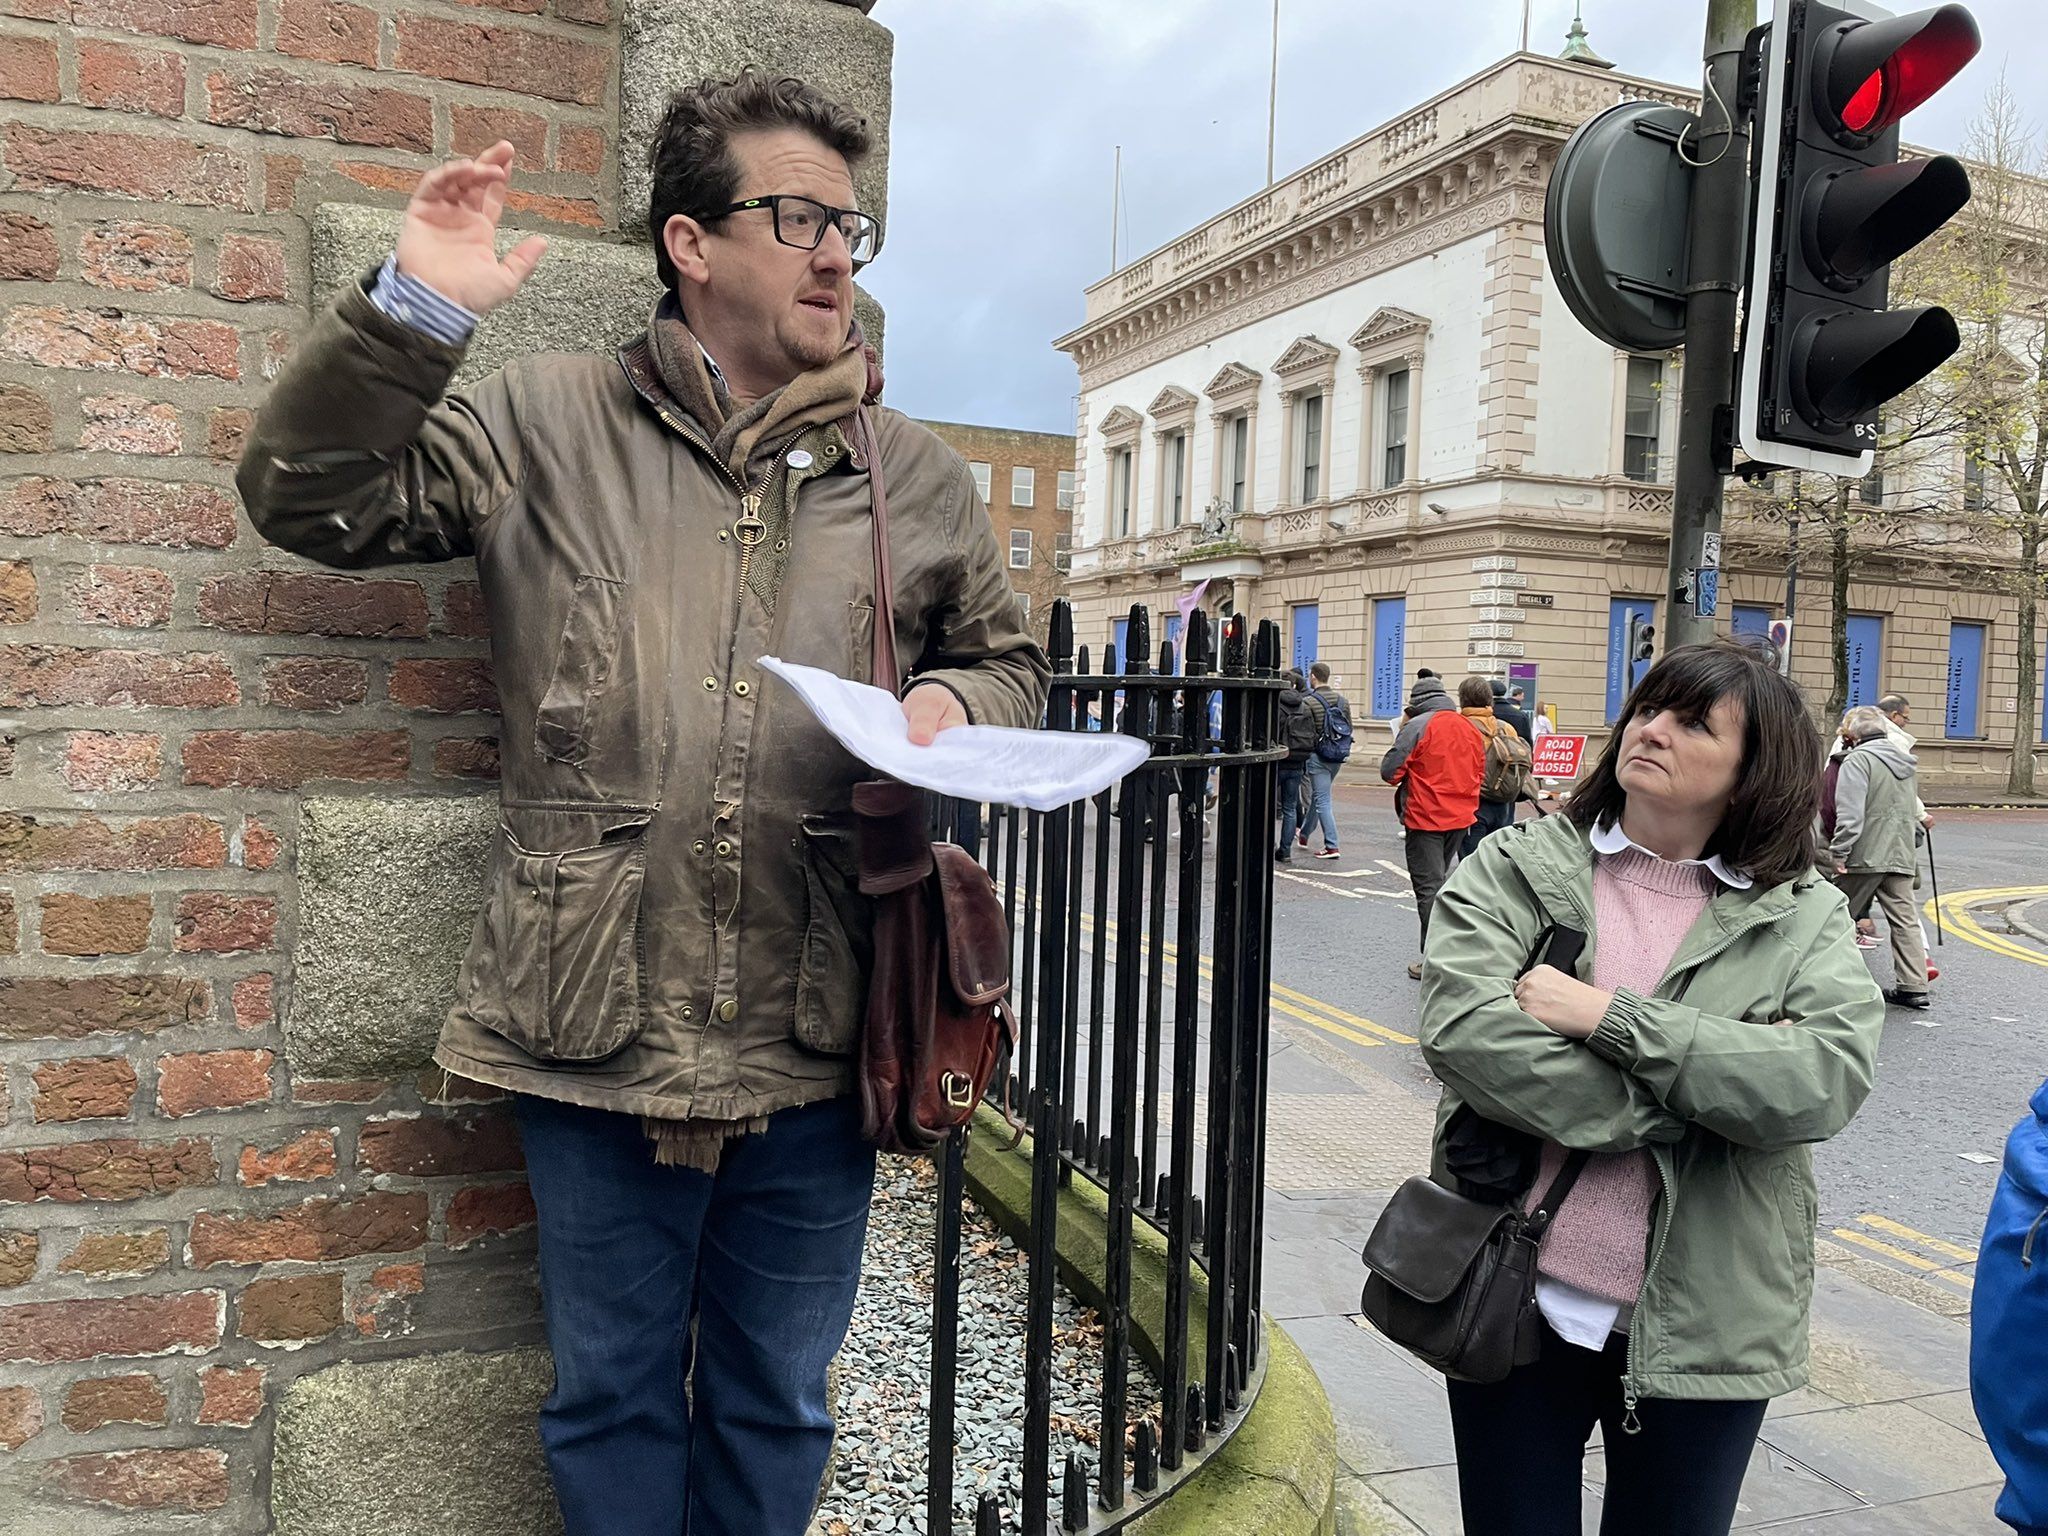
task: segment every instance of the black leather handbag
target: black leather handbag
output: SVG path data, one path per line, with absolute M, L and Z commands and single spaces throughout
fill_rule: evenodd
M 1446 1376 L 1482 1383 L 1502 1381 L 1515 1366 L 1535 1360 L 1541 1332 L 1535 1297 L 1537 1252 L 1542 1236 L 1590 1154 L 1573 1151 L 1534 1210 L 1470 1199 L 1420 1175 L 1405 1181 L 1387 1204 L 1361 1255 L 1370 1272 L 1361 1297 L 1361 1311 L 1377 1330 Z
M 1540 1149 L 1537 1138 L 1460 1109 L 1447 1127 L 1446 1162 L 1459 1190 L 1420 1175 L 1406 1180 L 1389 1200 L 1364 1247 L 1362 1258 L 1369 1271 L 1360 1302 L 1362 1314 L 1384 1335 L 1447 1376 L 1478 1383 L 1496 1382 L 1537 1356 L 1542 1331 L 1535 1298 L 1538 1245 L 1589 1158 L 1587 1151 L 1573 1151 L 1533 1209 L 1510 1203 L 1511 1194 L 1530 1187 Z M 1540 936 L 1533 959 L 1573 974 L 1585 936 L 1576 930 L 1558 927 Z

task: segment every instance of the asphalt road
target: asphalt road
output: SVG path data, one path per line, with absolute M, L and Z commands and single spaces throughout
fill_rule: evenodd
M 2048 932 L 2048 811 L 1938 811 L 1934 837 L 1945 908 L 1965 910 L 1975 924 L 1974 942 L 1954 932 L 1932 952 L 1941 972 L 1927 1013 L 1889 1010 L 1876 1087 L 1855 1123 L 1817 1152 L 1823 1231 L 1894 1267 L 1963 1289 L 1996 1176 L 2003 1140 L 2048 1070 L 2048 946 L 2009 924 L 2008 911 L 2031 925 Z M 1340 860 L 1317 861 L 1300 848 L 1276 878 L 1274 981 L 1400 1035 L 1415 1034 L 1418 986 L 1404 972 L 1417 953 L 1413 904 L 1389 799 L 1375 789 L 1346 788 L 1339 780 Z M 1373 1046 L 1328 1030 L 1330 1041 L 1420 1094 L 1433 1094 L 1434 1083 L 1414 1046 L 1391 1041 Z M 1890 986 L 1888 950 L 1868 953 L 1881 982 Z M 1981 901 L 1972 892 L 2006 893 Z

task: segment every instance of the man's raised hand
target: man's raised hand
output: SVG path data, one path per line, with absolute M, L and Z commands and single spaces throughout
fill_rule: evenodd
M 396 252 L 399 272 L 424 282 L 444 297 L 481 316 L 509 299 L 533 272 L 547 246 L 546 238 L 535 235 L 519 242 L 500 260 L 493 246 L 507 190 L 514 148 L 502 140 L 472 159 L 451 160 L 425 174 L 406 207 Z

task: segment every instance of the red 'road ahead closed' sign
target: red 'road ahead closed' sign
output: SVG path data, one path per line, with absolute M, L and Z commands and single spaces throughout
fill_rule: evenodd
M 1565 734 L 1552 732 L 1536 739 L 1533 750 L 1533 775 L 1538 778 L 1568 780 L 1576 778 L 1588 737 L 1582 734 Z

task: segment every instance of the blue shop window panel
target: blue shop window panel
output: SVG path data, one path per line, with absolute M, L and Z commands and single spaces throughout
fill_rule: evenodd
M 1371 711 L 1374 716 L 1391 718 L 1400 714 L 1404 706 L 1405 654 L 1405 598 L 1377 598 L 1373 604 L 1372 691 Z
M 1883 620 L 1881 616 L 1851 614 L 1846 623 L 1848 658 L 1848 689 L 1847 704 L 1851 707 L 1875 704 L 1882 693 Z
M 1945 715 L 1945 736 L 1950 739 L 1974 739 L 1979 736 L 1980 713 L 1986 628 L 1982 623 L 1958 623 L 1951 624 Z
M 1293 605 L 1291 610 L 1292 632 L 1291 665 L 1306 675 L 1312 662 L 1317 658 L 1319 642 L 1319 605 L 1315 603 Z
M 1118 672 L 1123 671 L 1128 653 L 1128 619 L 1112 620 L 1113 642 L 1115 650 L 1115 667 Z
M 1165 617 L 1165 639 L 1173 648 L 1173 669 L 1175 675 L 1183 675 L 1185 668 L 1185 662 L 1182 643 L 1183 621 L 1180 614 L 1176 613 Z
M 1732 610 L 1731 633 L 1734 637 L 1767 639 L 1774 612 L 1767 606 L 1736 604 Z
M 1629 667 L 1627 655 L 1627 636 L 1631 617 L 1655 624 L 1655 600 L 1645 598 L 1614 598 L 1610 603 L 1605 720 L 1610 724 L 1618 718 L 1628 693 L 1643 669 Z

